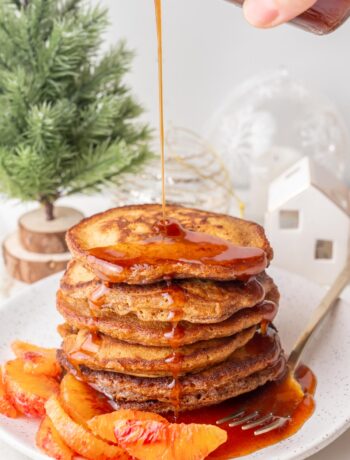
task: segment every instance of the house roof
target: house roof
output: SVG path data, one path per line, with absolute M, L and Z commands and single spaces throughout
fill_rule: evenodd
M 286 203 L 292 198 L 298 195 L 311 186 L 317 188 L 325 197 L 333 202 L 345 213 L 350 217 L 350 189 L 338 179 L 332 173 L 309 158 L 304 157 L 272 182 L 269 189 L 268 210 L 272 211 L 279 208 Z

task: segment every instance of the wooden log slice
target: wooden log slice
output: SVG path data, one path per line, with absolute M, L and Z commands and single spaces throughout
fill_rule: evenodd
M 56 254 L 37 254 L 26 250 L 21 245 L 18 232 L 17 232 L 8 236 L 3 243 L 3 254 L 5 264 L 10 275 L 16 279 L 26 283 L 33 283 L 48 276 L 65 269 L 67 264 L 71 257 L 69 252 Z
M 29 212 L 21 216 L 19 220 L 19 238 L 24 249 L 31 252 L 43 254 L 51 254 L 64 253 L 68 251 L 65 239 L 65 235 L 68 229 L 77 224 L 84 217 L 82 213 L 74 209 L 66 207 L 55 207 L 55 219 L 51 221 L 47 221 L 44 209 L 40 208 Z

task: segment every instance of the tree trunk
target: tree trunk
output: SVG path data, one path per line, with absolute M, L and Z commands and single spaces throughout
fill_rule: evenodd
M 47 221 L 51 221 L 55 219 L 54 212 L 54 205 L 51 201 L 47 200 L 46 199 L 43 203 L 45 209 L 46 217 Z

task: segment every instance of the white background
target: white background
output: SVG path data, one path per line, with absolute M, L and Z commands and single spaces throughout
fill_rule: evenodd
M 203 128 L 229 91 L 245 79 L 259 72 L 285 65 L 297 79 L 304 80 L 306 84 L 325 94 L 335 102 L 344 116 L 350 130 L 350 22 L 330 36 L 316 37 L 288 26 L 268 31 L 258 31 L 245 24 L 239 9 L 220 0 L 164 0 L 165 80 L 166 120 L 193 129 L 205 135 Z M 103 0 L 104 4 L 110 8 L 112 25 L 107 38 L 112 43 L 124 36 L 128 43 L 137 53 L 129 80 L 138 98 L 147 110 L 147 118 L 156 127 L 157 121 L 156 53 L 153 0 Z M 332 446 L 312 458 L 316 460 L 344 460 L 349 458 L 350 436 L 348 432 Z M 0 459 L 21 460 L 25 458 L 0 443 Z

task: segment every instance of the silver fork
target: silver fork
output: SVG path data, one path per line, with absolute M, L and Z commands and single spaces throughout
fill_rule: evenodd
M 291 375 L 293 375 L 299 363 L 303 351 L 310 338 L 322 321 L 338 302 L 339 296 L 350 281 L 350 258 L 345 267 L 328 290 L 318 306 L 314 311 L 310 320 L 307 326 L 296 342 L 289 356 L 287 363 Z M 249 412 L 242 408 L 241 410 L 217 421 L 217 425 L 229 422 L 230 427 L 240 426 L 243 431 L 255 429 L 254 435 L 258 436 L 282 427 L 289 422 L 290 417 L 283 417 L 272 413 L 262 414 L 259 410 Z

